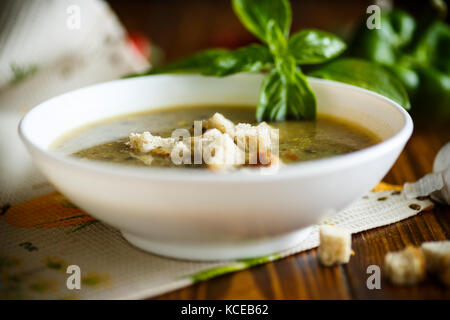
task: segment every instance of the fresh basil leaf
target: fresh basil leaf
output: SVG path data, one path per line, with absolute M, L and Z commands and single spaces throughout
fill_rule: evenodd
M 397 64 L 401 49 L 407 46 L 412 42 L 416 28 L 416 23 L 413 17 L 404 11 L 398 10 L 392 10 L 381 15 L 381 29 L 368 29 L 366 25 L 366 20 L 363 21 L 358 33 L 353 42 L 350 50 L 352 55 L 375 62 L 387 65 L 392 65 Z
M 399 10 L 394 10 L 381 15 L 381 29 L 372 29 L 380 32 L 382 37 L 386 41 L 390 43 L 393 47 L 399 48 L 404 46 L 408 44 L 412 41 L 416 27 L 416 23 L 413 17 L 409 14 L 403 11 Z
M 265 80 L 262 86 L 259 102 L 257 108 L 257 120 L 281 121 L 288 119 L 313 119 L 316 115 L 316 104 L 315 97 L 312 91 L 309 87 L 305 77 L 297 66 L 295 58 L 289 53 L 287 40 L 275 20 L 270 20 L 267 27 L 267 42 L 270 50 L 274 57 L 275 68 Z
M 413 99 L 419 87 L 420 83 L 419 75 L 417 71 L 407 67 L 402 66 L 401 64 L 396 64 L 398 65 L 386 66 L 384 67 L 396 76 L 401 82 L 405 88 L 410 98 Z
M 294 78 L 292 82 L 288 82 L 288 119 L 305 120 L 311 120 L 316 118 L 316 101 L 315 96 L 307 81 L 306 76 L 297 68 L 293 74 Z
M 277 22 L 281 29 L 285 37 L 288 37 L 290 28 L 292 16 L 290 4 L 288 0 L 233 0 L 232 3 L 234 11 L 244 26 L 252 33 L 264 42 L 267 42 L 266 32 L 268 23 L 271 19 Z
M 338 37 L 326 32 L 310 29 L 304 29 L 293 35 L 289 40 L 289 49 L 291 53 L 295 58 L 298 64 L 312 64 L 321 63 L 336 57 L 342 53 L 346 48 L 346 44 Z
M 228 54 L 228 51 L 224 49 L 212 49 L 208 50 L 205 50 L 182 59 L 165 65 L 157 68 L 152 69 L 148 72 L 141 75 L 146 75 L 164 73 L 201 73 L 207 71 L 218 57 Z
M 288 52 L 288 42 L 281 29 L 277 22 L 271 18 L 267 25 L 267 29 L 266 33 L 267 37 L 267 44 L 271 53 L 275 56 L 275 60 L 283 58 Z
M 414 106 L 414 111 L 428 119 L 430 116 L 436 120 L 445 121 L 450 119 L 450 74 L 443 73 L 433 68 L 419 68 L 420 86 L 416 98 Z
M 342 82 L 360 87 L 372 91 L 376 92 L 393 100 L 398 103 L 406 109 L 410 109 L 410 102 L 406 91 L 401 82 L 394 76 L 379 65 L 362 60 L 361 59 L 346 59 L 340 59 L 332 62 L 312 72 L 310 75 L 321 78 Z
M 412 54 L 417 64 L 424 68 L 431 66 L 436 68 L 440 71 L 450 75 L 450 27 L 446 24 L 440 21 L 436 21 L 428 27 L 426 31 L 421 36 L 413 50 Z
M 279 119 L 280 120 L 284 120 L 286 116 L 287 112 L 286 96 L 284 91 L 283 91 L 280 73 L 274 68 L 271 73 L 264 79 L 261 90 L 259 101 L 257 106 L 256 115 L 257 121 L 269 120 L 270 121 Z
M 217 76 L 227 76 L 235 73 L 244 72 L 255 72 L 269 68 L 273 65 L 273 58 L 267 47 L 255 44 L 253 44 L 219 56 L 215 59 L 210 68 L 203 72 L 204 75 Z
M 282 74 L 279 69 L 274 69 L 263 82 L 261 92 L 256 114 L 257 121 L 267 120 L 270 121 L 282 121 L 288 119 L 314 119 L 316 115 L 316 102 L 314 94 L 307 83 L 306 78 L 299 69 L 294 69 L 291 75 Z

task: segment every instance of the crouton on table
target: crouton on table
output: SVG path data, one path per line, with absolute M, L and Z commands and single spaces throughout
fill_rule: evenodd
M 426 268 L 428 272 L 436 274 L 446 286 L 450 286 L 450 239 L 445 241 L 439 241 L 425 242 L 421 245 L 420 249 L 424 255 L 426 263 Z
M 320 244 L 318 250 L 319 258 L 321 263 L 326 266 L 330 266 L 336 264 L 348 263 L 350 259 L 352 253 L 351 244 L 351 233 L 347 230 L 339 227 L 327 225 L 322 225 L 324 226 L 320 226 Z
M 384 266 L 384 270 L 387 276 L 391 281 L 393 283 L 397 285 L 413 285 L 423 280 L 426 274 L 426 267 L 424 255 L 421 250 L 412 246 L 408 246 L 403 250 L 396 252 L 389 252 L 385 257 Z

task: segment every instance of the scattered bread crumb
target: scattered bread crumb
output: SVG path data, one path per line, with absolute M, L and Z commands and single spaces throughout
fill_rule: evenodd
M 169 153 L 169 155 L 177 140 L 174 138 L 163 138 L 159 136 L 153 136 L 150 132 L 146 131 L 141 134 L 135 133 L 131 133 L 129 137 L 130 146 L 135 151 L 143 153 L 147 153 L 155 149 L 159 148 Z
M 438 275 L 442 283 L 448 287 L 450 287 L 450 257 L 449 255 L 445 255 L 439 260 L 438 269 Z
M 330 266 L 336 264 L 348 263 L 350 259 L 352 253 L 351 244 L 351 233 L 347 230 L 339 227 L 327 225 L 321 225 L 320 228 L 320 244 L 318 250 L 319 258 L 321 263 L 326 266 Z
M 227 168 L 231 166 L 236 166 L 244 163 L 245 159 L 244 156 L 244 152 L 240 149 L 238 147 L 230 136 L 221 132 L 217 129 L 209 129 L 203 135 L 202 140 L 203 156 L 205 161 L 212 170 L 219 170 Z
M 137 154 L 133 152 L 130 152 L 130 154 L 132 157 L 141 161 L 146 165 L 151 165 L 153 161 L 153 156 L 150 154 Z
M 432 273 L 437 272 L 439 265 L 439 261 L 442 257 L 446 256 L 450 256 L 450 240 L 445 241 L 434 241 L 426 242 L 422 243 L 420 248 L 425 256 L 427 270 Z
M 418 283 L 424 279 L 426 272 L 425 257 L 421 250 L 412 246 L 408 246 L 403 250 L 396 252 L 390 252 L 385 256 L 384 267 L 387 276 L 391 282 L 397 285 L 412 285 Z
M 424 255 L 426 263 L 426 268 L 428 272 L 435 274 L 439 277 L 446 286 L 450 286 L 450 239 L 445 241 L 439 241 L 425 242 L 421 245 L 420 249 Z
M 176 164 L 187 163 L 191 163 L 191 151 L 190 147 L 183 142 L 179 141 L 180 142 L 176 142 L 171 151 L 170 156 L 172 157 L 172 161 Z

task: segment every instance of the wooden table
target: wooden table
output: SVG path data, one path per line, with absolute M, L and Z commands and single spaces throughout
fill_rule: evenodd
M 412 287 L 394 287 L 383 278 L 380 290 L 368 290 L 366 284 L 367 275 L 366 270 L 369 265 L 381 265 L 387 252 L 404 248 L 408 244 L 419 245 L 425 241 L 450 239 L 450 208 L 439 206 L 432 210 L 394 224 L 354 235 L 352 244 L 355 254 L 347 265 L 326 268 L 318 263 L 317 250 L 313 249 L 284 259 L 206 281 L 187 288 L 159 296 L 158 299 L 406 299 L 450 299 L 450 290 L 440 285 L 436 279 L 428 279 L 419 285 Z M 227 42 L 230 46 L 244 44 L 254 39 L 241 26 L 231 11 L 228 1 L 148 1 L 119 1 L 109 0 L 128 30 L 143 32 L 161 46 L 168 60 L 172 60 L 197 50 Z M 397 184 L 416 180 L 431 171 L 433 159 L 441 146 L 450 140 L 450 125 L 440 126 L 429 125 L 416 128 L 413 136 L 393 168 L 385 178 L 386 182 Z M 293 30 L 303 27 L 314 27 L 336 31 L 336 21 L 345 21 L 344 25 L 354 23 L 367 7 L 367 1 L 347 1 L 333 2 L 304 1 L 293 3 L 294 21 Z

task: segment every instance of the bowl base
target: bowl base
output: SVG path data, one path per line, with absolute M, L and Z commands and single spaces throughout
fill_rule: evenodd
M 187 260 L 208 261 L 226 260 L 245 259 L 266 256 L 272 254 L 294 247 L 304 240 L 310 234 L 312 227 L 307 227 L 291 233 L 268 237 L 246 240 L 242 240 L 214 242 L 207 241 L 203 242 L 159 242 L 135 235 L 122 231 L 123 237 L 133 245 L 145 251 L 159 255 L 174 258 Z

